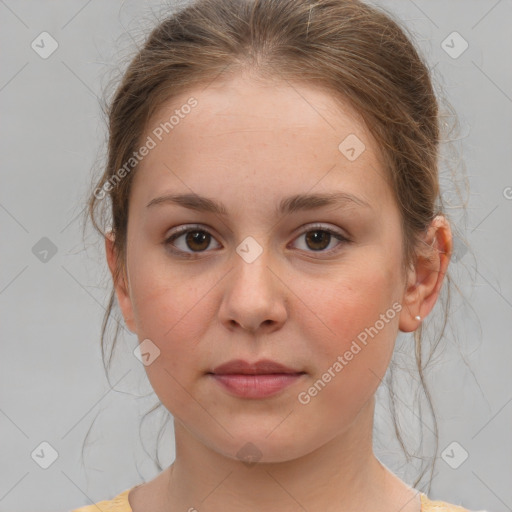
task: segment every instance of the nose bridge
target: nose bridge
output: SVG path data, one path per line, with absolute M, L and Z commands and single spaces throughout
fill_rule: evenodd
M 273 274 L 271 270 L 272 264 L 272 257 L 269 238 L 261 235 L 257 239 L 252 236 L 245 237 L 236 248 L 234 259 L 235 265 L 234 274 L 234 279 L 243 286 L 253 286 L 258 287 L 259 293 L 268 293 L 273 286 L 272 279 Z
M 228 285 L 225 289 L 220 310 L 221 320 L 232 325 L 234 321 L 240 325 L 254 330 L 264 323 L 281 324 L 286 316 L 284 289 L 276 275 L 277 259 L 273 257 L 270 247 L 269 237 L 261 235 L 256 241 L 256 237 L 248 236 L 236 247 L 236 251 L 233 255 L 233 263 L 234 267 L 228 279 Z

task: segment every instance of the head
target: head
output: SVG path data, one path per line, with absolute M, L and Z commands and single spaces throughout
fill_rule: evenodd
M 285 461 L 303 456 L 341 436 L 357 418 L 372 410 L 374 394 L 388 368 L 398 332 L 415 332 L 417 344 L 421 344 L 421 322 L 433 309 L 442 287 L 452 248 L 450 228 L 441 206 L 437 170 L 439 137 L 438 106 L 427 67 L 401 28 L 387 14 L 355 1 L 267 0 L 214 0 L 197 2 L 160 23 L 127 70 L 110 106 L 108 162 L 89 203 L 94 225 L 98 202 L 110 199 L 112 231 L 105 233 L 106 254 L 115 285 L 108 315 L 116 297 L 128 328 L 160 351 L 145 371 L 160 401 L 197 440 L 217 452 L 234 459 L 248 441 L 257 447 L 261 462 Z M 302 374 L 278 394 L 262 399 L 239 398 L 227 392 L 210 375 L 218 365 L 234 359 L 278 361 Z M 175 195 L 174 202 L 161 197 Z

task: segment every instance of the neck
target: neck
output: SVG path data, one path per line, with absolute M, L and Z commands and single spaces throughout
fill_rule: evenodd
M 275 463 L 258 463 L 251 466 L 224 456 L 206 446 L 191 434 L 179 421 L 175 421 L 176 457 L 174 462 L 168 469 L 166 505 L 162 510 L 195 510 L 203 512 L 222 510 L 226 512 L 245 510 L 259 510 L 284 512 L 301 510 L 324 512 L 346 510 L 385 510 L 384 502 L 394 491 L 396 499 L 397 480 L 373 455 L 372 438 L 374 403 L 373 399 L 366 404 L 350 427 L 319 448 L 297 459 Z

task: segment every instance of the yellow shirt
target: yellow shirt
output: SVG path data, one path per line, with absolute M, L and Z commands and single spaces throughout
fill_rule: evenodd
M 111 500 L 101 501 L 95 504 L 78 508 L 70 512 L 132 512 L 128 499 L 128 495 L 131 490 L 131 488 L 119 494 Z M 424 494 L 420 492 L 421 504 L 421 512 L 471 512 L 463 507 L 441 501 L 432 501 Z

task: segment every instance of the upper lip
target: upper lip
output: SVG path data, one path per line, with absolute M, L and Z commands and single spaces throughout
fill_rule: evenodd
M 209 373 L 218 374 L 246 374 L 250 375 L 267 374 L 290 374 L 305 373 L 268 359 L 260 360 L 252 363 L 239 359 L 236 360 L 231 360 L 216 367 Z

